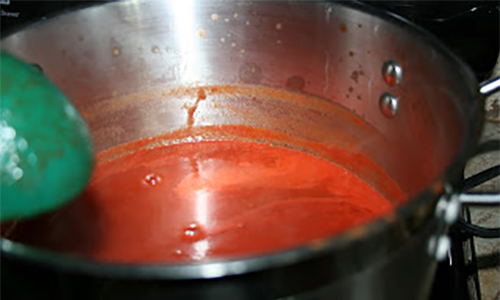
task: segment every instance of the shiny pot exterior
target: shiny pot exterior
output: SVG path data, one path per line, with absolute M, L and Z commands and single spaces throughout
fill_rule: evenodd
M 316 241 L 297 249 L 263 256 L 179 265 L 129 266 L 98 263 L 32 248 L 2 238 L 2 281 L 22 281 L 23 285 L 9 284 L 13 289 L 47 291 L 52 299 L 120 298 L 231 299 L 425 299 L 436 265 L 428 251 L 431 236 L 443 234 L 447 226 L 434 213 L 437 200 L 460 176 L 460 172 L 476 141 L 482 115 L 476 92 L 476 83 L 470 70 L 427 34 L 397 18 L 356 3 L 328 3 L 313 1 L 128 1 L 105 4 L 63 15 L 29 27 L 2 40 L 2 48 L 40 66 L 48 77 L 55 81 L 76 105 L 89 124 L 97 150 L 104 150 L 122 143 L 184 128 L 190 123 L 186 105 L 192 104 L 200 87 L 223 87 L 233 93 L 215 93 L 199 106 L 192 122 L 193 127 L 226 124 L 241 124 L 279 131 L 313 142 L 347 148 L 368 155 L 398 183 L 410 200 L 399 204 L 395 213 L 331 239 Z M 371 126 L 369 130 L 359 131 L 342 121 L 338 106 L 361 117 Z
M 144 277 L 137 269 L 121 270 L 133 274 L 126 279 L 120 278 L 120 274 L 108 276 L 100 274 L 98 270 L 89 273 L 74 266 L 62 265 L 56 268 L 21 258 L 14 258 L 9 255 L 2 256 L 2 295 L 7 299 L 75 299 L 180 299 L 184 300 L 199 299 L 215 300 L 220 299 L 239 299 L 243 300 L 258 299 L 295 299 L 299 300 L 314 299 L 344 299 L 359 300 L 374 299 L 378 300 L 397 299 L 425 299 L 432 282 L 436 264 L 427 253 L 426 248 L 432 226 L 428 226 L 401 249 L 384 256 L 366 268 L 356 262 L 363 251 L 351 253 L 331 253 L 302 261 L 286 267 L 270 268 L 265 270 L 238 275 L 211 279 L 193 280 L 170 280 Z M 341 264 L 344 272 L 348 270 L 353 274 L 347 276 L 337 277 L 332 273 L 332 269 L 338 269 Z M 101 266 L 101 273 L 105 273 L 106 266 Z M 365 246 L 371 249 L 370 245 Z

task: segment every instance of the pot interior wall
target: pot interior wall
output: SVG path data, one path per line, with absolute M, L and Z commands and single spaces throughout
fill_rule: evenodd
M 106 4 L 61 16 L 28 28 L 2 41 L 2 48 L 41 66 L 46 74 L 60 86 L 80 110 L 90 125 L 97 150 L 103 150 L 115 145 L 188 127 L 188 106 L 195 103 L 199 86 L 208 91 L 207 101 L 201 102 L 194 116 L 194 127 L 221 124 L 244 124 L 281 131 L 312 141 L 344 147 L 367 154 L 395 179 L 409 196 L 418 192 L 445 170 L 457 152 L 465 135 L 464 106 L 471 94 L 464 78 L 442 51 L 432 47 L 424 38 L 406 32 L 404 28 L 383 19 L 336 3 L 268 1 L 129 1 Z M 381 69 L 386 60 L 396 60 L 403 68 L 403 80 L 400 86 L 390 87 L 383 80 Z M 379 109 L 379 97 L 387 91 L 399 97 L 399 112 L 393 119 L 386 118 Z M 349 110 L 371 125 L 355 127 L 354 122 L 342 122 L 350 117 Z

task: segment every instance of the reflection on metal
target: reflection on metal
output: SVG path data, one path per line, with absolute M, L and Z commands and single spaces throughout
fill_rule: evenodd
M 385 93 L 380 97 L 379 101 L 379 105 L 380 109 L 384 116 L 390 119 L 395 117 L 397 113 L 398 109 L 398 100 L 396 97 L 389 93 Z
M 401 84 L 401 83 L 403 76 L 403 72 L 401 67 L 397 62 L 393 60 L 390 60 L 385 62 L 382 68 L 382 74 L 385 82 L 390 86 L 395 86 Z
M 487 81 L 480 84 L 480 87 L 479 91 L 481 94 L 486 96 L 500 90 L 500 76 Z
M 443 261 L 447 256 L 449 252 L 451 244 L 450 238 L 446 235 L 443 235 L 436 239 L 435 259 L 438 261 Z
M 461 209 L 461 203 L 458 195 L 454 193 L 452 188 L 448 183 L 445 187 L 445 193 L 441 196 L 436 205 L 435 212 L 435 217 L 438 223 L 436 231 L 429 240 L 427 250 L 430 257 L 438 261 L 442 261 L 448 257 L 450 257 L 449 253 L 450 251 L 451 241 L 447 234 L 450 226 L 458 219 Z
M 446 209 L 444 212 L 444 220 L 446 224 L 451 225 L 455 223 L 459 216 L 461 211 L 461 203 L 458 195 L 454 194 L 453 194 L 447 203 Z
M 191 82 L 196 80 L 198 73 L 197 66 L 204 65 L 199 63 L 203 51 L 200 51 L 200 47 L 196 40 L 206 36 L 206 30 L 202 28 L 196 28 L 196 11 L 193 0 L 187 0 L 177 1 L 167 1 L 172 12 L 174 25 L 172 28 L 175 39 L 174 41 L 180 54 L 179 58 L 181 71 L 179 75 L 182 80 L 187 82 Z M 202 36 L 198 31 L 203 32 Z
M 500 203 L 500 194 L 461 194 L 457 197 L 459 197 L 460 201 L 462 204 L 473 205 L 475 204 L 480 205 L 499 205 Z
M 209 212 L 208 208 L 209 194 L 205 189 L 201 189 L 203 190 L 196 191 L 196 221 L 203 226 L 207 225 L 209 221 Z

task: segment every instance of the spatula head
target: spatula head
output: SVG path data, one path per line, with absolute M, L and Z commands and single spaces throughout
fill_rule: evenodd
M 55 209 L 74 199 L 85 187 L 91 175 L 94 163 L 91 139 L 87 126 L 79 113 L 65 95 L 35 67 L 20 60 L 2 51 L 0 63 L 1 102 L 0 109 L 0 222 L 33 216 Z

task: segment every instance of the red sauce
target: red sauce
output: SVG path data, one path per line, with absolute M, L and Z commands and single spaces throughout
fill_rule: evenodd
M 107 151 L 118 157 L 99 163 L 89 186 L 81 197 L 66 207 L 46 216 L 17 225 L 9 237 L 36 246 L 106 261 L 131 263 L 193 261 L 224 257 L 245 256 L 287 249 L 318 239 L 331 236 L 390 212 L 393 208 L 391 202 L 375 189 L 346 168 L 314 155 L 284 147 L 235 139 L 163 145 L 164 138 L 159 138 L 139 141 Z M 145 144 L 157 146 L 148 148 Z

